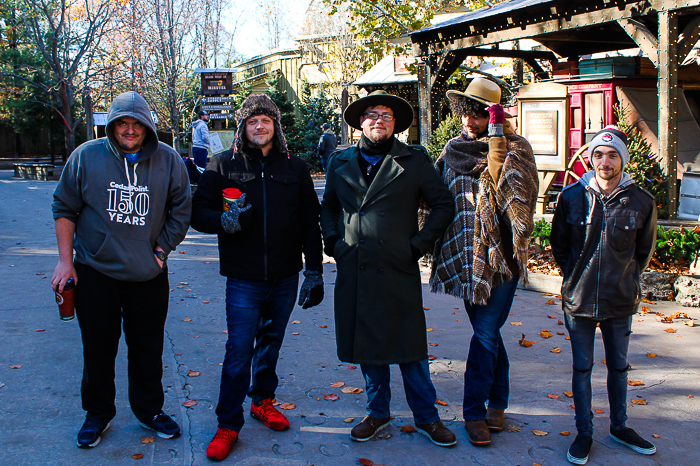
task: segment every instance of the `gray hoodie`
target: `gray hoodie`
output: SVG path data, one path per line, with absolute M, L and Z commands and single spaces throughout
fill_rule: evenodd
M 192 123 L 192 141 L 193 147 L 208 149 L 210 146 L 210 138 L 209 133 L 208 126 L 206 122 L 200 119 L 199 119 Z
M 170 147 L 158 141 L 156 130 L 147 102 L 137 93 L 132 91 L 121 94 L 113 101 L 108 114 L 107 137 L 89 141 L 79 146 L 70 156 L 54 193 L 52 208 L 54 219 L 66 218 L 77 224 L 74 243 L 75 261 L 85 264 L 115 279 L 138 282 L 150 280 L 162 272 L 154 256 L 153 250 L 157 244 L 168 254 L 183 240 L 189 227 L 191 211 L 191 200 L 189 180 L 182 158 Z M 136 162 L 129 164 L 114 139 L 112 122 L 121 117 L 133 117 L 148 127 L 148 134 Z

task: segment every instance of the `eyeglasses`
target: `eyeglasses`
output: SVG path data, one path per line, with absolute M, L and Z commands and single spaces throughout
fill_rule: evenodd
M 117 120 L 116 122 L 115 120 L 115 126 L 121 129 L 126 129 L 127 127 L 131 128 L 135 130 L 139 130 L 143 128 L 144 124 L 138 121 L 131 123 L 131 124 L 121 120 Z
M 373 120 L 377 120 L 380 118 L 384 121 L 389 122 L 394 120 L 395 119 L 394 115 L 390 114 L 381 114 L 374 112 L 370 112 L 364 114 L 368 119 Z

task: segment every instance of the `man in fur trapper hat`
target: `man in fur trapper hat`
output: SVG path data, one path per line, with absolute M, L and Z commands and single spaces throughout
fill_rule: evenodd
M 456 437 L 441 421 L 435 405 L 436 391 L 430 378 L 419 260 L 433 245 L 453 216 L 454 206 L 451 195 L 437 174 L 425 149 L 407 146 L 393 136 L 409 128 L 413 121 L 413 109 L 406 100 L 382 91 L 376 91 L 348 105 L 344 113 L 346 124 L 363 132 L 357 144 L 331 157 L 326 175 L 327 179 L 322 202 L 321 222 L 327 254 L 336 258 L 335 312 L 337 352 L 340 361 L 359 364 L 366 382 L 367 416 L 351 430 L 351 439 L 358 442 L 368 441 L 390 424 L 390 364 L 398 364 L 401 370 L 407 401 L 413 413 L 416 429 L 440 447 L 456 445 Z M 418 229 L 418 208 L 421 197 L 433 211 L 423 227 Z
M 280 123 L 280 111 L 267 95 L 250 95 L 237 112 L 238 128 L 232 149 L 214 156 L 202 175 L 193 200 L 192 227 L 199 231 L 218 234 L 221 274 L 226 277 L 226 317 L 228 333 L 217 409 L 218 429 L 207 449 L 207 458 L 221 461 L 228 455 L 244 423 L 243 403 L 247 394 L 252 399 L 250 414 L 274 430 L 286 430 L 290 422 L 273 405 L 278 382 L 276 367 L 286 327 L 295 303 L 303 255 L 306 261 L 305 278 L 300 290 L 298 303 L 303 309 L 320 304 L 324 296 L 322 273 L 322 244 L 319 225 L 319 201 L 306 163 L 288 152 Z
M 470 442 L 475 445 L 488 445 L 491 441 L 490 431 L 502 431 L 509 390 L 508 358 L 500 331 L 508 316 L 519 278 L 526 280 L 529 238 L 534 227 L 533 218 L 538 190 L 538 178 L 533 152 L 530 145 L 524 138 L 513 133 L 505 119 L 507 115 L 500 104 L 501 92 L 499 85 L 479 76 L 472 81 L 464 92 L 448 91 L 453 113 L 462 119 L 463 133 L 448 142 L 436 163 L 436 167 L 455 199 L 457 213 L 443 236 L 435 245 L 430 282 L 432 292 L 450 294 L 463 300 L 474 331 L 471 341 L 465 375 L 463 413 Z
M 578 433 L 567 453 L 567 459 L 574 464 L 586 464 L 593 443 L 592 382 L 596 329 L 600 328 L 606 356 L 607 386 L 610 409 L 610 438 L 642 454 L 653 455 L 657 448 L 626 425 L 628 353 L 633 318 L 641 301 L 640 275 L 649 263 L 656 245 L 656 208 L 653 196 L 636 184 L 624 169 L 630 158 L 625 134 L 612 124 L 598 132 L 591 141 L 588 150 L 593 169 L 583 175 L 579 181 L 565 188 L 559 196 L 553 220 L 550 238 L 553 256 L 563 272 L 562 305 L 571 342 L 573 363 L 572 386 L 575 410 L 575 421 Z

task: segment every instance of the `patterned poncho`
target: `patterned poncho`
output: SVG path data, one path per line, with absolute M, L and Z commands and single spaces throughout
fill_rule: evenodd
M 534 226 L 533 217 L 538 191 L 538 177 L 532 149 L 525 139 L 513 133 L 506 133 L 508 153 L 496 186 L 487 168 L 488 137 L 472 140 L 465 139 L 461 136 L 450 140 L 436 163 L 436 167 L 455 199 L 456 205 L 455 216 L 442 238 L 437 241 L 433 252 L 430 284 L 432 292 L 449 294 L 467 300 L 471 303 L 484 305 L 491 294 L 491 290 L 513 276 L 508 266 L 501 241 L 501 221 L 505 222 L 512 230 L 513 248 L 521 279 L 527 284 L 527 266 L 529 238 Z

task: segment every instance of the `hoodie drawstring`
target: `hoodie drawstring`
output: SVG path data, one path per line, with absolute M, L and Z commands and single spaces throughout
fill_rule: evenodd
M 127 179 L 127 182 L 129 187 L 133 186 L 137 186 L 138 177 L 137 176 L 136 169 L 138 165 L 138 163 L 134 163 L 134 180 L 133 185 L 132 185 L 128 168 L 128 164 L 126 158 L 124 158 L 125 171 Z

